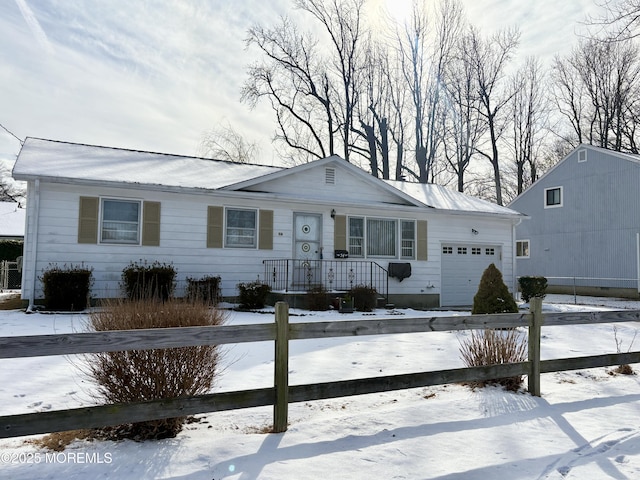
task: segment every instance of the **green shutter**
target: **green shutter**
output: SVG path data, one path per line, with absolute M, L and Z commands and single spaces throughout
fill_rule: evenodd
M 209 206 L 207 216 L 207 248 L 223 248 L 223 224 L 224 226 L 223 217 L 224 211 L 223 207 L 213 206 Z
M 160 220 L 161 214 L 160 202 L 155 202 L 145 201 L 143 204 L 143 215 L 142 238 L 142 245 L 149 246 L 160 246 Z
M 427 221 L 417 221 L 417 260 L 428 260 L 428 253 L 427 230 Z
M 271 210 L 259 210 L 259 231 L 258 248 L 265 250 L 273 250 L 273 220 L 274 212 Z
M 78 236 L 78 243 L 89 244 L 97 244 L 98 235 L 99 197 L 80 197 L 79 202 L 79 213 Z
M 334 250 L 347 250 L 347 241 L 346 216 L 342 215 L 336 215 L 334 219 Z

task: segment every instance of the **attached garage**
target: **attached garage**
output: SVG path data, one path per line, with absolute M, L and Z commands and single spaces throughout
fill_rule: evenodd
M 469 244 L 458 244 L 448 243 L 442 245 L 441 256 L 442 260 L 441 269 L 442 288 L 440 305 L 449 307 L 456 306 L 468 306 L 473 304 L 473 298 L 477 291 L 480 280 L 485 269 L 492 263 L 502 271 L 501 259 L 502 255 L 501 247 L 497 245 Z

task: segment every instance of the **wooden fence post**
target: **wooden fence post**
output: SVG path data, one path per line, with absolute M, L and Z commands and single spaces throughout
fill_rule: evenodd
M 535 396 L 541 396 L 540 383 L 540 364 L 541 356 L 540 352 L 541 338 L 541 329 L 544 319 L 542 313 L 542 298 L 534 297 L 529 301 L 532 318 L 529 328 L 528 345 L 528 359 L 530 364 L 528 378 L 528 391 Z
M 276 337 L 275 344 L 275 370 L 274 375 L 275 395 L 274 414 L 273 433 L 281 433 L 287 431 L 288 419 L 288 399 L 289 395 L 288 368 L 288 360 L 289 354 L 288 350 L 289 334 L 289 305 L 285 302 L 277 302 L 275 306 Z

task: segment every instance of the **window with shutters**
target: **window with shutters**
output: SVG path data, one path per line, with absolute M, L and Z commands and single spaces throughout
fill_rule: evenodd
M 405 220 L 401 220 L 400 224 L 401 226 L 401 259 L 411 259 L 415 258 L 415 241 L 416 243 L 415 234 L 415 221 Z
M 257 211 L 253 209 L 245 209 L 226 208 L 225 247 L 246 248 L 256 248 L 257 244 Z
M 100 242 L 103 243 L 126 244 L 140 244 L 141 205 L 141 201 L 102 198 L 101 203 Z
M 364 218 L 360 217 L 351 217 L 349 220 L 349 257 L 364 257 Z

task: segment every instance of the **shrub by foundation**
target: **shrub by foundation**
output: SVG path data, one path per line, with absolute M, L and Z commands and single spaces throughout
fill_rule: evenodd
M 217 305 L 220 298 L 220 288 L 221 276 L 205 276 L 204 278 L 198 279 L 187 277 L 187 286 L 186 297 L 191 301 L 201 301 L 211 305 Z
M 271 291 L 271 289 L 268 285 L 263 283 L 258 280 L 258 281 L 236 284 L 239 291 L 239 301 L 241 309 L 259 309 L 265 306 L 267 297 Z
M 349 295 L 353 300 L 354 309 L 364 312 L 369 312 L 375 309 L 377 304 L 377 290 L 371 286 L 363 285 L 356 285 L 349 290 Z
M 219 347 L 213 345 L 189 347 L 97 353 L 85 356 L 85 363 L 82 368 L 96 387 L 98 400 L 108 403 L 123 403 L 197 395 L 207 393 L 212 387 L 217 376 L 220 359 Z M 224 314 L 202 302 L 187 303 L 173 299 L 163 302 L 155 299 L 108 301 L 102 309 L 90 312 L 89 331 L 98 331 L 221 325 L 225 319 Z M 129 424 L 100 429 L 97 435 L 112 439 L 127 438 L 137 440 L 158 439 L 175 437 L 181 430 L 187 418 L 180 417 Z
M 131 300 L 135 299 L 154 298 L 158 298 L 166 301 L 168 298 L 172 297 L 175 290 L 175 284 L 176 270 L 173 265 L 156 261 L 150 264 L 145 261 L 132 262 L 122 270 L 122 287 L 127 298 Z
M 323 286 L 318 286 L 307 291 L 306 298 L 306 308 L 311 311 L 325 311 L 329 309 L 330 303 L 329 298 L 329 294 Z
M 93 281 L 92 272 L 92 268 L 87 268 L 79 265 L 75 266 L 73 265 L 60 267 L 52 263 L 40 278 L 43 285 L 45 307 L 47 310 L 60 311 L 83 311 L 87 306 L 91 287 Z

